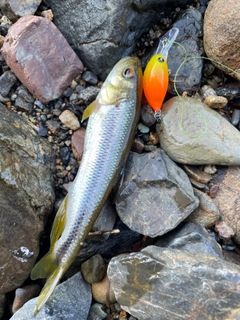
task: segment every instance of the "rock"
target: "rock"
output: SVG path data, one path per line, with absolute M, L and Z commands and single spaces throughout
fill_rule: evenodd
M 188 9 L 179 14 L 177 21 L 171 26 L 179 29 L 179 33 L 176 40 L 179 43 L 186 49 L 186 52 L 178 45 L 173 45 L 169 51 L 168 58 L 168 66 L 171 71 L 171 74 L 173 75 L 177 74 L 176 79 L 176 85 L 177 89 L 180 94 L 185 91 L 189 92 L 196 91 L 200 84 L 202 75 L 203 62 L 202 59 L 194 59 L 194 57 L 203 55 L 203 51 L 204 53 L 202 40 L 199 39 L 202 37 L 202 29 L 203 21 L 201 13 L 195 9 Z M 193 57 L 193 58 L 185 62 L 179 70 L 179 67 L 186 57 L 187 52 L 187 57 Z M 173 82 L 170 82 L 169 91 L 175 93 L 175 90 L 173 86 Z M 174 76 L 169 76 L 171 80 L 174 80 Z
M 97 87 L 90 86 L 82 90 L 81 91 L 78 96 L 80 101 L 86 102 L 84 103 L 87 105 L 91 103 L 91 102 L 95 100 L 96 97 L 100 90 L 98 87 Z
M 214 184 L 212 185 L 211 185 L 209 189 L 209 193 L 208 193 L 210 198 L 214 198 L 216 195 L 219 189 L 219 186 L 215 184 Z
M 135 152 L 139 154 L 143 153 L 145 145 L 144 144 L 142 140 L 138 138 L 137 138 L 135 139 L 134 139 L 131 149 L 131 151 Z
M 202 226 L 197 223 L 189 222 L 183 222 L 173 230 L 168 233 L 164 235 L 159 237 L 155 245 L 159 247 L 176 249 L 183 250 L 189 250 L 187 251 L 195 250 L 200 252 L 207 253 L 211 254 L 217 257 L 222 257 L 222 252 L 218 244 L 209 234 Z
M 141 107 L 141 120 L 144 125 L 149 126 L 153 125 L 156 121 L 155 117 L 154 116 L 154 112 L 152 108 L 146 103 L 144 103 Z
M 234 127 L 238 126 L 238 125 L 240 121 L 240 109 L 234 109 L 232 115 L 231 121 L 232 125 L 236 126 Z
M 39 137 L 27 120 L 20 116 L 8 110 L 0 104 L 0 204 L 0 233 L 1 253 L 0 258 L 1 272 L 0 277 L 1 289 L 1 293 L 5 293 L 13 290 L 21 285 L 28 276 L 38 255 L 39 237 L 43 230 L 43 221 L 46 216 L 51 213 L 55 196 L 53 186 L 54 156 L 50 144 L 44 139 Z
M 240 18 L 240 2 L 233 0 L 226 1 L 224 0 L 212 0 L 209 4 L 205 13 L 204 22 L 204 48 L 208 57 L 220 63 L 218 63 L 215 63 L 216 67 L 222 70 L 226 73 L 239 80 L 240 80 L 240 75 L 239 71 L 240 67 L 240 59 L 239 55 L 240 45 L 238 41 L 236 41 L 240 36 L 240 31 L 239 27 L 238 22 Z M 232 71 L 224 67 L 224 65 L 230 68 L 236 72 L 230 72 Z
M 209 182 L 211 180 L 212 176 L 209 174 L 201 170 L 196 166 L 187 165 L 183 165 L 182 167 L 183 169 L 189 177 L 193 179 L 198 182 L 205 184 Z
M 238 286 L 240 279 L 240 267 L 207 253 L 200 252 L 192 250 L 190 251 L 184 250 L 159 248 L 155 246 L 149 246 L 138 253 L 126 254 L 113 258 L 110 262 L 108 268 L 108 275 L 117 300 L 125 311 L 142 320 L 153 319 L 169 319 L 173 320 L 186 319 L 216 319 L 220 320 L 231 319 L 238 319 L 240 316 L 240 292 Z
M 10 20 L 15 21 L 20 17 L 22 17 L 28 15 L 33 15 L 37 9 L 41 2 L 41 0 L 25 0 L 24 3 L 20 0 L 7 0 L 5 1 L 1 1 L 0 4 L 0 9 L 3 14 L 3 15 L 7 16 Z
M 31 284 L 33 285 L 29 285 L 16 289 L 15 293 L 15 297 L 13 302 L 12 311 L 13 314 L 19 310 L 26 302 L 35 297 L 38 296 L 41 290 L 39 285 Z
M 1 320 L 4 313 L 5 300 L 6 300 L 5 294 L 1 294 L 0 292 L 0 318 Z
M 218 209 L 214 203 L 209 196 L 205 193 L 197 189 L 194 189 L 194 193 L 197 198 L 198 196 L 199 202 L 199 207 L 194 210 L 188 217 L 187 220 L 190 221 L 195 222 L 206 228 L 210 228 L 211 227 L 218 221 L 220 217 L 220 213 Z
M 155 127 L 158 134 L 161 147 L 168 155 L 173 160 L 180 163 L 196 165 L 201 164 L 235 165 L 240 164 L 240 150 L 239 146 L 240 132 L 227 121 L 218 113 L 201 102 L 190 98 L 186 98 L 174 97 L 163 104 L 162 111 L 162 121 Z
M 98 80 L 96 76 L 93 72 L 89 71 L 87 71 L 83 73 L 81 77 L 82 79 L 83 80 L 93 85 L 96 85 L 98 82 Z
M 114 303 L 116 301 L 115 296 L 108 278 L 106 274 L 105 276 L 101 282 L 95 283 L 92 284 L 92 294 L 94 299 L 98 302 L 104 304 L 106 304 L 106 301 L 110 301 L 110 303 Z
M 12 71 L 5 71 L 0 77 L 0 94 L 5 97 L 8 95 L 12 87 L 17 81 L 17 79 Z
M 100 282 L 104 277 L 106 273 L 106 268 L 107 268 L 101 255 L 98 254 L 93 256 L 82 264 L 81 267 L 81 271 L 84 278 L 89 284 Z
M 192 3 L 192 0 L 182 0 L 177 2 L 174 0 L 164 0 L 160 2 L 157 0 L 139 1 L 125 0 L 110 2 L 103 1 L 93 2 L 89 0 L 84 0 L 80 2 L 76 0 L 71 1 L 71 6 L 64 0 L 54 1 L 56 0 L 48 0 L 54 15 L 54 22 L 59 29 L 73 47 L 89 70 L 104 80 L 114 64 L 124 56 L 130 55 L 135 47 L 137 39 L 139 39 L 142 34 L 146 32 L 163 17 L 171 12 L 176 6 L 183 7 Z
M 150 130 L 149 127 L 148 127 L 140 122 L 139 121 L 137 128 L 138 129 L 140 133 L 144 134 L 149 133 Z
M 155 152 L 139 155 L 135 153 L 130 153 L 126 164 L 124 182 L 120 188 L 115 202 L 118 215 L 125 224 L 131 229 L 148 236 L 153 237 L 163 234 L 174 228 L 190 214 L 198 205 L 198 199 L 194 196 L 192 187 L 187 176 L 161 149 L 157 149 Z
M 34 16 L 26 16 L 19 19 L 9 30 L 4 42 L 1 52 L 7 63 L 12 70 L 19 79 L 35 97 L 44 103 L 48 102 L 59 97 L 63 92 L 79 74 L 83 69 L 83 65 L 60 32 L 51 21 L 45 18 Z
M 226 106 L 228 102 L 228 101 L 225 97 L 217 96 L 210 96 L 206 97 L 206 98 L 204 102 L 210 107 L 214 109 L 220 109 Z
M 33 311 L 36 304 L 38 298 L 35 298 L 29 301 L 19 310 L 12 316 L 10 320 L 28 320 L 32 319 L 41 320 L 54 320 L 65 319 L 72 320 L 79 319 L 79 315 L 81 315 L 81 320 L 86 320 L 88 315 L 92 299 L 90 285 L 85 282 L 82 278 L 81 274 L 77 273 L 76 275 L 64 282 L 58 285 L 49 299 L 41 310 L 34 316 Z
M 85 128 L 79 128 L 79 129 L 73 132 L 71 139 L 71 145 L 73 154 L 77 161 L 80 161 L 82 157 L 84 148 L 84 144 L 85 132 L 86 131 Z
M 91 306 L 89 313 L 89 316 L 87 320 L 102 320 L 107 318 L 107 315 L 105 306 L 103 304 L 95 303 Z
M 64 125 L 68 128 L 74 130 L 76 130 L 80 128 L 80 124 L 78 119 L 75 115 L 74 113 L 69 110 L 64 110 L 66 111 L 63 111 L 59 117 L 59 118 Z
M 215 197 L 213 201 L 218 208 L 221 215 L 221 220 L 225 221 L 227 225 L 229 225 L 233 230 L 235 234 L 234 239 L 240 245 L 240 166 L 235 166 L 233 167 L 229 167 L 223 175 L 223 179 L 222 177 L 219 178 L 223 181 L 218 181 L 219 186 L 219 190 Z
M 215 225 L 215 230 L 218 235 L 220 239 L 230 239 L 234 236 L 234 232 L 232 228 L 231 227 L 227 225 L 225 221 L 218 221 Z

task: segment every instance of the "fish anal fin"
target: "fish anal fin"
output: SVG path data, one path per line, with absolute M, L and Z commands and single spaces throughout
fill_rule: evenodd
M 58 210 L 53 223 L 51 234 L 51 246 L 54 245 L 61 235 L 64 229 L 66 222 L 66 214 L 67 202 L 67 198 L 68 196 L 66 195 L 61 204 Z
M 82 122 L 88 118 L 91 114 L 95 112 L 100 108 L 100 104 L 98 100 L 97 99 L 95 100 L 90 104 L 87 107 L 84 111 L 83 113 L 81 122 Z
M 34 312 L 35 316 L 38 312 L 44 305 L 49 298 L 62 277 L 65 270 L 64 269 L 59 267 L 60 266 L 55 266 L 55 268 L 52 274 L 48 279 L 40 294 L 34 310 Z

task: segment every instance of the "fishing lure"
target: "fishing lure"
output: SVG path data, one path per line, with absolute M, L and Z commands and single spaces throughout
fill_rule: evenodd
M 173 28 L 166 33 L 163 39 L 160 40 L 156 53 L 152 56 L 145 69 L 143 79 L 143 88 L 145 96 L 148 102 L 151 107 L 155 112 L 155 117 L 158 122 L 161 117 L 161 109 L 165 96 L 167 92 L 169 80 L 169 72 L 168 68 L 167 61 L 168 52 L 177 36 L 179 31 L 177 28 Z

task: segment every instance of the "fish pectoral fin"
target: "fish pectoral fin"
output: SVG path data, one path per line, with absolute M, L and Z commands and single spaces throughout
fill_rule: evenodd
M 90 104 L 88 105 L 86 109 L 85 109 L 83 113 L 81 122 L 82 122 L 88 118 L 91 114 L 97 111 L 100 107 L 100 105 L 99 100 L 95 100 Z
M 34 314 L 36 314 L 43 306 L 49 298 L 55 288 L 59 282 L 65 270 L 65 269 L 57 265 L 53 256 L 52 252 L 51 251 L 45 255 L 34 267 L 32 270 L 31 275 L 31 279 L 34 280 L 40 278 L 47 278 L 47 279 L 46 283 L 39 296 L 36 306 L 34 310 Z
M 51 234 L 51 247 L 53 246 L 60 237 L 65 227 L 66 221 L 66 216 L 67 204 L 68 196 L 66 195 L 61 204 L 58 210 L 53 223 Z

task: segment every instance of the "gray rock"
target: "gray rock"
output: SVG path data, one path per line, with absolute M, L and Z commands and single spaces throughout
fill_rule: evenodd
M 198 10 L 194 9 L 189 9 L 182 12 L 173 26 L 174 27 L 179 29 L 179 33 L 176 40 L 179 43 L 186 49 L 186 52 L 179 45 L 175 44 L 173 46 L 169 51 L 168 60 L 168 66 L 171 71 L 171 75 L 175 75 L 177 72 L 176 81 L 176 87 L 180 94 L 184 91 L 191 92 L 197 88 L 200 84 L 202 75 L 203 61 L 202 59 L 194 59 L 194 57 L 202 55 L 204 51 L 203 48 L 203 43 L 200 39 L 202 35 L 203 20 L 201 14 Z M 186 57 L 187 52 L 187 57 L 193 57 L 193 58 L 185 62 L 179 70 L 177 70 Z M 175 89 L 173 87 L 173 82 L 170 82 L 169 90 L 175 93 Z M 171 76 L 171 80 L 174 80 L 174 76 Z
M 78 96 L 80 100 L 84 101 L 87 105 L 91 103 L 91 102 L 95 100 L 96 97 L 100 90 L 99 88 L 92 86 L 90 86 L 86 88 L 82 90 L 81 90 Z
M 15 83 L 17 82 L 17 78 L 16 77 L 12 71 L 5 71 L 0 77 L 0 94 L 4 97 L 6 97 L 10 91 L 10 90 Z
M 83 80 L 93 85 L 96 85 L 98 82 L 98 80 L 96 76 L 93 72 L 89 71 L 87 71 L 83 73 L 81 77 Z
M 53 23 L 46 18 L 28 15 L 21 18 L 10 28 L 4 42 L 1 52 L 7 63 L 15 74 L 19 79 L 35 97 L 44 103 L 47 103 L 52 100 L 58 98 L 71 83 L 73 79 L 77 77 L 83 69 L 82 63 L 69 45 L 66 40 Z
M 7 16 L 10 20 L 16 21 L 18 18 L 23 16 L 28 15 L 34 14 L 41 2 L 41 0 L 24 0 L 24 4 L 21 0 L 8 0 L 4 1 L 0 1 L 0 10 L 2 11 L 3 15 Z
M 162 121 L 156 127 L 161 147 L 168 155 L 171 159 L 177 162 L 187 164 L 207 164 L 230 165 L 235 165 L 240 164 L 240 150 L 239 146 L 240 132 L 227 121 L 218 113 L 201 102 L 192 98 L 186 98 L 174 97 L 163 104 L 162 111 Z
M 206 228 L 210 228 L 211 227 L 218 221 L 220 217 L 220 213 L 219 210 L 210 197 L 205 193 L 197 189 L 194 189 L 194 193 L 197 198 L 198 196 L 199 202 L 199 207 L 194 210 L 188 217 L 187 220 L 190 221 L 195 222 L 201 225 Z
M 67 1 L 61 0 L 57 1 L 53 0 L 48 0 L 54 15 L 54 22 L 87 67 L 103 80 L 107 75 L 117 61 L 121 58 L 130 54 L 133 50 L 136 44 L 136 40 L 152 26 L 176 7 L 182 7 L 192 3 L 192 0 L 183 0 L 179 1 L 171 0 L 151 0 L 143 1 L 135 0 L 107 1 L 96 1 L 84 0 L 80 2 L 76 0 Z
M 0 279 L 0 293 L 6 293 L 20 286 L 28 276 L 38 255 L 38 243 L 40 234 L 43 230 L 43 221 L 45 216 L 51 213 L 55 196 L 53 187 L 54 183 L 53 177 L 54 163 L 54 156 L 50 144 L 44 139 L 39 137 L 27 120 L 12 112 L 0 104 L 0 204 L 0 239 L 1 247 L 0 264 L 1 268 Z
M 102 281 L 106 273 L 106 265 L 101 255 L 98 254 L 93 256 L 82 264 L 81 267 L 81 271 L 84 278 L 90 284 Z
M 10 320 L 33 320 L 37 319 L 42 320 L 66 320 L 64 319 L 73 320 L 79 319 L 83 320 L 87 319 L 88 314 L 90 307 L 92 299 L 90 285 L 85 282 L 82 278 L 81 274 L 77 272 L 77 274 L 66 281 L 57 286 L 49 299 L 41 310 L 34 316 L 33 312 L 36 302 L 38 298 L 35 298 L 29 301 L 19 310 L 12 316 Z
M 155 151 L 141 155 L 134 153 L 130 153 L 126 166 L 124 182 L 120 188 L 116 200 L 116 206 L 117 212 L 123 222 L 133 230 L 148 236 L 153 237 L 163 234 L 174 228 L 190 214 L 198 205 L 198 199 L 194 196 L 192 187 L 187 176 L 160 148 Z
M 203 252 L 161 248 L 154 246 L 150 246 L 137 253 L 127 254 L 116 257 L 111 260 L 108 268 L 108 275 L 117 300 L 123 309 L 139 319 L 144 320 L 157 319 L 161 320 L 198 319 L 204 320 L 213 319 L 223 320 L 230 319 L 240 319 L 240 292 L 238 284 L 240 280 L 240 267 L 209 254 Z
M 1 319 L 4 313 L 5 300 L 6 300 L 5 294 L 1 294 L 0 292 L 0 319 Z
M 176 228 L 163 236 L 159 237 L 155 245 L 159 247 L 176 249 L 185 250 L 190 250 L 188 251 L 195 250 L 201 252 L 208 253 L 216 256 L 222 258 L 222 252 L 218 244 L 201 225 L 191 222 L 183 222 Z

